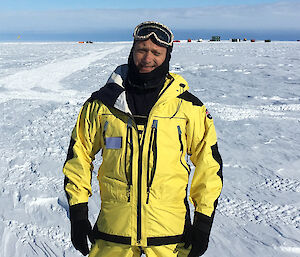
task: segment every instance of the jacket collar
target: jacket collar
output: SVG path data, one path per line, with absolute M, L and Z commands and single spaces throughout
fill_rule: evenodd
M 131 114 L 126 98 L 125 88 L 124 84 L 127 77 L 128 71 L 128 65 L 124 64 L 117 67 L 111 75 L 105 85 L 97 91 L 92 94 L 91 99 L 94 100 L 98 99 L 99 100 L 106 105 L 113 107 L 123 112 Z M 175 98 L 182 93 L 188 89 L 187 83 L 180 75 L 174 74 L 168 74 L 165 84 L 160 93 L 160 96 L 155 106 L 161 104 L 165 102 L 169 99 L 174 97 Z
M 125 88 L 123 84 L 127 76 L 128 70 L 128 66 L 126 65 L 121 65 L 116 68 L 116 69 L 111 75 L 106 83 L 104 87 L 101 88 L 97 91 L 93 93 L 91 97 L 93 101 L 94 100 L 97 99 L 104 103 L 105 105 L 113 107 L 120 110 L 121 111 L 131 114 L 131 112 L 129 109 L 126 99 Z

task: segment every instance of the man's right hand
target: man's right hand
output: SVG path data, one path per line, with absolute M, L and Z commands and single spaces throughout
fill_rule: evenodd
M 84 219 L 86 220 L 71 221 L 71 239 L 72 243 L 76 250 L 79 250 L 83 255 L 87 255 L 89 253 L 89 249 L 88 245 L 87 238 L 88 237 L 91 243 L 95 243 L 93 238 L 92 235 L 92 228 L 90 223 L 88 219 Z
M 70 211 L 71 233 L 71 239 L 72 243 L 76 250 L 78 250 L 84 255 L 88 255 L 89 251 L 87 236 L 93 245 L 95 242 L 92 232 L 92 227 L 88 219 L 88 204 L 86 203 L 82 203 L 71 206 L 70 207 Z

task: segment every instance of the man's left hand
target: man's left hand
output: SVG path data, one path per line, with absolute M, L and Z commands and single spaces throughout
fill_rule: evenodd
M 189 252 L 188 257 L 196 257 L 201 256 L 204 254 L 208 247 L 209 239 L 209 234 L 203 232 L 192 226 L 189 233 L 191 234 L 188 236 L 190 241 L 186 241 L 184 247 L 184 248 L 188 248 L 190 245 L 191 243 L 192 247 L 190 253 Z
M 202 256 L 206 251 L 208 247 L 209 239 L 211 228 L 213 221 L 213 215 L 210 217 L 195 211 L 194 216 L 194 220 L 193 225 L 186 223 L 185 227 L 184 236 L 184 241 L 185 243 L 184 248 L 188 249 L 191 244 L 192 246 L 191 250 L 187 257 L 195 257 Z

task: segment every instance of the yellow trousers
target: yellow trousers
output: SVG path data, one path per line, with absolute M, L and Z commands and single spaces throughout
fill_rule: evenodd
M 106 241 L 102 240 L 96 240 L 95 244 L 93 244 L 90 252 L 89 257 L 140 257 L 143 251 L 146 257 L 187 257 L 191 247 L 188 249 L 183 248 L 184 244 L 180 243 L 181 244 L 175 244 L 159 246 L 152 246 L 139 248 L 139 247 L 121 244 Z

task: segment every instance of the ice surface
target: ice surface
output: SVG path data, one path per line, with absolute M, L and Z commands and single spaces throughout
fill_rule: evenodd
M 170 67 L 171 71 L 179 73 L 189 82 L 190 90 L 204 102 L 214 119 L 218 134 L 220 151 L 224 162 L 224 187 L 219 203 L 208 249 L 204 256 L 211 257 L 253 256 L 276 257 L 299 256 L 300 252 L 300 58 L 300 42 L 294 42 L 249 42 L 233 43 L 224 42 L 181 43 L 175 44 Z M 62 43 L 0 43 L 0 134 L 0 257 L 23 256 L 81 256 L 71 245 L 67 203 L 63 189 L 62 167 L 65 160 L 71 131 L 81 106 L 91 93 L 104 85 L 110 74 L 117 65 L 126 63 L 131 46 L 131 42 L 82 44 Z M 98 215 L 100 201 L 98 184 L 93 179 L 93 193 L 89 203 L 90 218 L 93 223 Z M 100 160 L 99 156 L 94 166 L 99 167 Z

